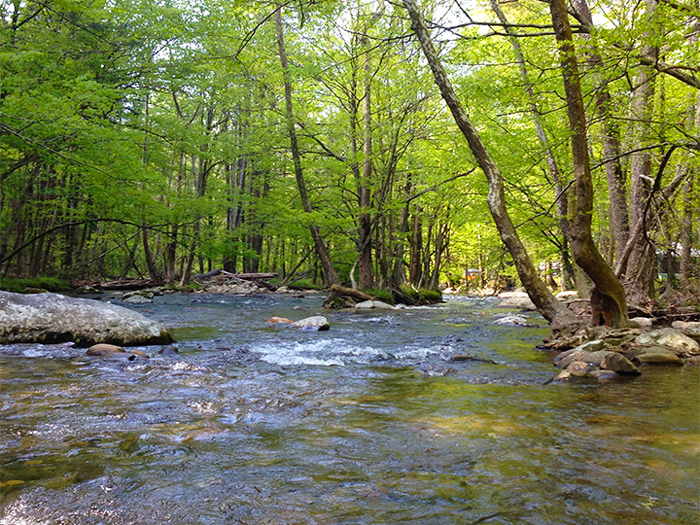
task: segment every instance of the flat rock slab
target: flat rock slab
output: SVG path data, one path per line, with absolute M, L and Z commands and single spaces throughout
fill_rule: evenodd
M 88 299 L 81 299 L 50 293 L 26 295 L 0 291 L 0 344 L 21 343 L 41 343 L 46 344 L 72 341 L 81 346 L 89 346 L 99 343 L 107 343 L 122 346 L 165 344 L 172 342 L 172 338 L 163 325 L 148 318 L 137 312 L 123 307 Z

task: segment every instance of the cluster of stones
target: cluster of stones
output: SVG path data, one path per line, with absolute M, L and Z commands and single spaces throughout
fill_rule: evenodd
M 651 365 L 682 366 L 686 364 L 700 364 L 700 323 L 691 323 L 675 322 L 672 328 L 664 328 L 648 331 L 640 329 L 608 330 L 604 337 L 584 343 L 570 350 L 561 353 L 553 360 L 556 366 L 563 369 L 552 381 L 557 382 L 567 382 L 583 379 L 595 379 L 599 381 L 607 381 L 623 376 L 634 376 L 641 375 L 640 367 Z
M 209 293 L 236 294 L 248 294 L 259 293 L 268 290 L 264 290 L 252 282 L 239 279 L 235 280 L 233 279 L 225 283 L 219 284 L 209 284 L 204 287 L 204 292 Z

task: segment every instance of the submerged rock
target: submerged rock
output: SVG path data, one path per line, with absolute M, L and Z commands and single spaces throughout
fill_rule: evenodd
M 620 378 L 619 374 L 613 371 L 597 369 L 590 372 L 590 375 L 595 378 L 600 382 L 607 382 L 616 380 Z
M 126 351 L 123 347 L 111 344 L 99 343 L 92 346 L 87 350 L 86 355 L 93 356 L 102 356 L 114 353 L 126 353 Z
M 173 345 L 167 345 L 160 349 L 158 353 L 161 355 L 166 356 L 172 356 L 179 355 L 179 352 L 178 348 Z
M 108 343 L 123 346 L 129 346 L 155 344 L 166 344 L 172 342 L 172 337 L 161 324 L 147 318 L 141 314 L 122 307 L 87 299 L 72 298 L 52 293 L 43 293 L 35 295 L 24 295 L 0 291 L 0 344 L 21 343 L 56 343 L 72 341 L 81 346 L 88 346 L 99 343 Z
M 99 343 L 92 346 L 87 350 L 86 355 L 91 356 L 111 357 L 124 358 L 129 360 L 133 360 L 140 356 L 146 358 L 150 357 L 144 352 L 139 350 L 127 350 L 120 346 L 103 343 Z

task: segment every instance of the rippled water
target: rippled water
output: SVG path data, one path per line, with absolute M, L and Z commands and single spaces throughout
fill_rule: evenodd
M 158 357 L 157 347 L 142 347 L 153 358 L 136 361 L 85 357 L 83 349 L 23 344 L 0 348 L 0 525 L 69 524 L 445 524 L 691 524 L 700 519 L 700 369 L 646 369 L 641 377 L 606 385 L 557 386 L 544 384 L 554 373 L 550 354 L 533 349 L 547 332 L 541 319 L 539 328 L 493 326 L 494 309 L 489 301 L 453 300 L 435 307 L 368 313 L 322 312 L 320 296 L 295 299 L 275 297 L 177 296 L 156 297 L 156 303 L 137 308 L 175 330 L 180 356 Z M 298 319 L 320 313 L 331 321 L 330 332 L 302 332 L 264 322 L 273 315 Z M 451 362 L 454 354 L 471 354 L 475 360 Z

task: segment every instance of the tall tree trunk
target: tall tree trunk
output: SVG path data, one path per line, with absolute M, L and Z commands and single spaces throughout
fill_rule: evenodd
M 148 232 L 148 228 L 144 225 L 142 228 L 142 232 L 143 246 L 147 268 L 148 270 L 150 280 L 156 282 L 160 282 L 160 275 L 158 271 L 155 263 L 155 259 L 151 250 Z
M 397 287 L 405 283 L 406 279 L 405 267 L 406 265 L 405 258 L 406 244 L 408 239 L 409 225 L 409 203 L 406 202 L 401 211 L 397 235 L 397 239 L 394 246 L 393 259 L 392 281 L 391 286 Z M 406 179 L 406 183 L 404 187 L 404 194 L 407 200 L 410 195 L 411 189 L 411 177 L 410 172 L 407 172 Z
M 639 305 L 649 302 L 653 294 L 653 273 L 654 251 L 643 235 L 635 244 L 630 254 L 625 275 L 629 281 L 628 294 L 631 300 Z M 652 67 L 641 65 L 636 80 L 637 87 L 634 92 L 633 113 L 637 125 L 633 126 L 635 146 L 643 149 L 650 141 L 650 126 L 656 76 Z M 651 153 L 647 150 L 634 152 L 631 157 L 630 176 L 630 223 L 633 228 L 644 220 L 644 207 L 651 190 L 649 181 L 653 178 Z M 643 58 L 655 62 L 658 56 L 658 48 L 651 45 L 645 45 L 642 50 Z M 646 0 L 646 16 L 651 20 L 656 10 L 657 0 Z M 646 36 L 650 38 L 654 35 L 649 31 Z
M 586 116 L 571 28 L 569 24 L 565 0 L 551 0 L 550 10 L 556 38 L 560 46 L 560 58 L 566 97 L 569 125 L 572 132 L 571 142 L 576 192 L 576 209 L 571 233 L 572 251 L 577 264 L 582 268 L 594 283 L 591 299 L 594 325 L 624 326 L 629 323 L 625 292 L 617 276 L 601 255 L 593 241 L 591 230 L 593 210 L 593 190 L 588 149 Z
M 470 148 L 489 183 L 489 192 L 487 198 L 488 206 L 502 240 L 514 261 L 519 277 L 528 294 L 540 313 L 555 327 L 561 324 L 576 323 L 575 317 L 561 302 L 556 299 L 538 275 L 537 269 L 532 262 L 517 232 L 505 205 L 505 194 L 503 177 L 487 150 L 456 94 L 443 68 L 421 15 L 414 0 L 402 0 L 412 20 L 412 28 L 418 39 L 433 74 L 435 81 L 457 124 L 468 143 Z
M 284 82 L 287 131 L 290 139 L 296 181 L 304 212 L 310 215 L 312 211 L 301 164 L 301 154 L 299 149 L 295 125 L 293 107 L 291 77 L 285 47 L 281 13 L 282 7 L 278 6 L 275 16 L 278 47 Z M 309 227 L 319 259 L 323 268 L 327 285 L 341 284 L 332 262 L 329 251 L 321 234 L 320 228 L 312 221 Z
M 371 63 L 367 37 L 363 37 L 360 44 L 365 48 L 363 72 L 363 101 L 362 105 L 363 125 L 363 162 L 359 198 L 359 206 L 360 210 L 359 221 L 359 288 L 366 289 L 373 286 L 372 258 L 372 245 L 371 240 L 372 236 L 371 219 L 369 211 L 371 204 L 370 182 L 372 175 L 372 142 L 371 91 Z
M 421 260 L 421 256 L 423 252 L 422 231 L 422 222 L 421 217 L 422 211 L 421 207 L 417 205 L 414 212 L 411 245 L 411 255 L 409 271 L 409 282 L 415 286 L 419 286 L 421 283 L 421 271 L 422 267 Z
M 683 197 L 683 213 L 681 221 L 680 241 L 681 245 L 680 264 L 680 277 L 681 283 L 685 286 L 689 285 L 693 270 L 692 255 L 692 248 L 695 237 L 693 225 L 697 217 L 697 206 L 696 187 L 697 168 L 691 169 L 688 161 L 684 162 L 682 161 L 678 164 L 676 177 L 683 177 L 685 181 Z M 691 134 L 693 129 L 700 130 L 700 97 L 699 97 L 688 117 L 686 126 Z
M 166 265 L 165 284 L 170 285 L 174 284 L 176 278 L 175 273 L 177 251 L 178 225 L 173 225 L 171 230 L 170 239 L 166 248 Z

